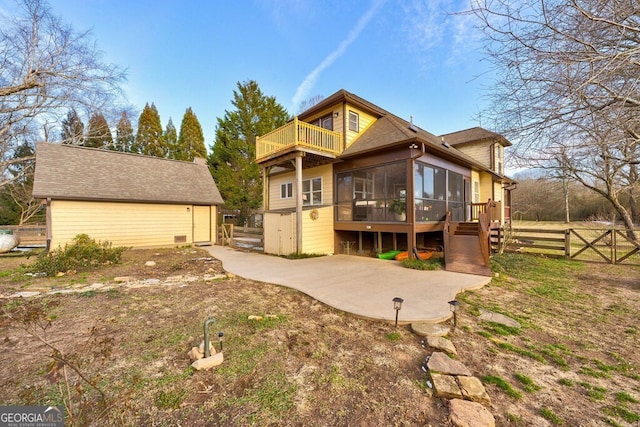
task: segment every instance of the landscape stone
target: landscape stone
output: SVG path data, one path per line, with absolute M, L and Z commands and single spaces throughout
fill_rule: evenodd
M 211 356 L 197 360 L 190 365 L 197 370 L 206 370 L 219 365 L 224 361 L 222 352 Z
M 442 350 L 450 354 L 457 355 L 457 351 L 453 343 L 449 340 L 443 337 L 437 336 L 427 336 L 427 342 L 428 346 L 438 350 Z
M 145 266 L 155 266 L 156 264 L 156 262 L 154 261 L 147 261 L 146 263 L 145 261 Z
M 10 297 L 8 298 L 17 298 L 21 297 L 26 298 L 35 296 L 40 295 L 40 292 L 34 291 L 20 291 L 22 292 L 18 292 L 8 296 Z
M 192 347 L 190 351 L 188 353 L 189 358 L 193 361 L 201 359 L 204 357 L 204 354 L 199 351 L 198 347 Z
M 462 398 L 463 396 L 462 392 L 454 376 L 441 374 L 431 373 L 431 377 L 433 382 L 433 386 L 437 397 L 448 398 Z
M 495 427 L 495 419 L 491 413 L 481 404 L 458 399 L 453 399 L 449 401 L 449 420 L 454 427 Z
M 442 324 L 423 322 L 411 323 L 411 328 L 413 332 L 420 336 L 445 336 L 450 332 L 450 328 Z
M 442 352 L 433 352 L 427 364 L 427 366 L 431 372 L 434 372 L 444 374 L 466 376 L 471 376 L 471 373 L 463 363 L 452 359 Z
M 463 397 L 467 400 L 487 405 L 491 405 L 491 400 L 484 387 L 482 383 L 478 378 L 471 376 L 458 376 L 457 379 Z
M 502 314 L 489 311 L 481 309 L 479 319 L 490 322 L 501 324 L 505 326 L 516 328 L 521 328 L 520 323 L 513 319 L 509 317 Z

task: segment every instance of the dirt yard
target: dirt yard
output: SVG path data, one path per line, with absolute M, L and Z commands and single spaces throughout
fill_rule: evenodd
M 196 248 L 126 251 L 121 264 L 55 278 L 25 276 L 19 266 L 29 260 L 12 257 L 0 258 L 0 378 L 0 404 L 41 405 L 47 404 L 66 405 L 69 425 L 205 425 L 448 426 L 447 401 L 432 396 L 422 364 L 431 351 L 409 328 L 363 319 L 331 309 L 293 290 L 231 276 L 224 278 L 221 264 Z M 640 419 L 640 368 L 639 339 L 640 269 L 636 267 L 556 262 L 532 267 L 526 257 L 518 256 L 494 267 L 501 274 L 486 288 L 462 295 L 458 328 L 449 337 L 458 348 L 458 359 L 484 381 L 492 401 L 490 408 L 500 426 L 637 426 Z M 203 321 L 210 317 L 216 318 L 210 332 L 218 350 L 218 331 L 223 332 L 224 364 L 210 371 L 193 371 L 187 352 L 202 339 Z M 515 330 L 478 320 L 481 309 L 497 311 L 518 320 L 523 328 Z M 79 292 L 23 298 L 5 298 L 17 292 L 52 290 Z M 115 283 L 114 278 L 128 276 L 136 286 Z M 263 320 L 248 320 L 253 314 Z

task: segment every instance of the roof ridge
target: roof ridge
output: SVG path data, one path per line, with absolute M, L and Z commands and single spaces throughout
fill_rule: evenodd
M 63 147 L 66 149 L 77 149 L 90 151 L 112 155 L 125 155 L 133 157 L 139 157 L 147 159 L 152 159 L 161 160 L 186 164 L 197 164 L 193 161 L 179 160 L 175 159 L 160 157 L 152 156 L 139 153 L 133 153 L 94 147 L 89 147 L 72 144 L 66 144 L 59 142 L 42 141 L 37 143 L 37 145 L 43 144 L 47 144 L 55 146 Z

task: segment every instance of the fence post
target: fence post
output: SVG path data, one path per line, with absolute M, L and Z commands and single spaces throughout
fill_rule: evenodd
M 612 236 L 611 237 L 611 263 L 615 265 L 617 261 L 616 239 L 616 234 L 615 226 L 614 226 L 611 231 Z
M 571 229 L 566 229 L 565 232 L 565 256 L 566 258 L 570 258 L 571 256 L 570 237 L 571 233 Z

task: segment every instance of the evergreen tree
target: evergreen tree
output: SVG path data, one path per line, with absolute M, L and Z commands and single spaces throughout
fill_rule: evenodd
M 168 122 L 163 135 L 164 143 L 168 150 L 168 154 L 167 157 L 173 159 L 179 159 L 176 155 L 178 149 L 177 146 L 177 131 L 170 117 Z
M 95 148 L 109 148 L 113 146 L 113 138 L 108 124 L 103 114 L 101 113 L 93 113 L 90 119 L 87 133 L 83 146 Z
M 117 125 L 116 132 L 116 142 L 112 149 L 123 152 L 132 152 L 134 140 L 134 135 L 132 125 L 129 119 L 126 111 L 123 111 L 119 121 Z
M 75 109 L 71 109 L 68 113 L 66 117 L 62 122 L 61 142 L 64 144 L 81 145 L 83 144 L 84 136 L 84 125 Z
M 236 108 L 231 111 L 225 111 L 225 117 L 217 119 L 216 138 L 208 162 L 214 178 L 224 200 L 226 208 L 239 211 L 238 223 L 242 223 L 252 212 L 260 207 L 262 202 L 262 180 L 259 166 L 255 163 L 256 137 L 267 133 L 285 124 L 290 118 L 285 108 L 278 103 L 274 97 L 265 96 L 254 80 L 243 83 L 237 82 L 238 91 L 234 91 L 232 104 Z
M 138 123 L 138 128 L 134 145 L 132 152 L 157 157 L 166 157 L 168 153 L 168 147 L 165 146 L 162 127 L 159 114 L 153 102 L 150 107 L 147 102 L 140 116 Z
M 188 107 L 184 115 L 181 125 L 177 146 L 178 148 L 175 158 L 179 160 L 192 161 L 196 157 L 206 158 L 206 150 L 204 142 L 204 137 L 201 125 L 190 107 Z

